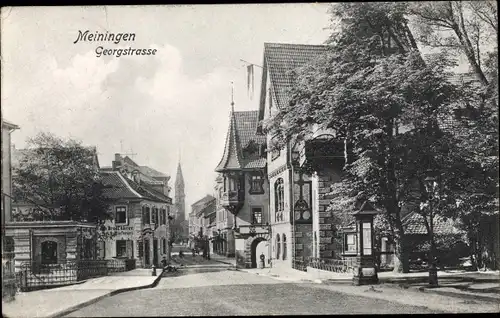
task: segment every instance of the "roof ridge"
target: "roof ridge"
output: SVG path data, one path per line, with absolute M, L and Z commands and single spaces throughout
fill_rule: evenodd
M 282 45 L 289 46 L 303 46 L 314 47 L 312 46 L 321 47 L 327 47 L 330 45 L 324 44 L 312 44 L 294 43 L 286 43 L 280 42 L 282 43 L 274 42 L 264 42 L 264 46 L 278 46 Z

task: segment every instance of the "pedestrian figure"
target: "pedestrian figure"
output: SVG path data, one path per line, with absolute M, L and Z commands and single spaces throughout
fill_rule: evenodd
M 184 258 L 184 254 L 182 250 L 180 251 L 179 252 L 179 256 L 182 260 Z
M 164 269 L 167 265 L 167 261 L 166 256 L 163 256 L 163 258 L 161 262 Z
M 195 256 L 195 250 L 193 247 L 192 252 L 193 259 Z

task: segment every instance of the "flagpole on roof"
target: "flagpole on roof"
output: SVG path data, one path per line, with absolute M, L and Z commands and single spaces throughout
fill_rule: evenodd
M 231 110 L 234 114 L 234 84 L 232 80 L 231 83 Z
M 262 66 L 252 63 L 249 62 L 245 60 L 241 59 L 239 60 L 247 64 L 256 66 L 262 68 L 264 68 Z

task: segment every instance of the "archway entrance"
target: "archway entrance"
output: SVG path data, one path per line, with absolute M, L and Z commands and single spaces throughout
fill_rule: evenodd
M 265 253 L 263 254 L 266 255 L 266 262 L 268 257 L 268 256 L 266 244 L 267 240 L 261 237 L 260 237 L 253 239 L 251 246 L 251 268 L 257 268 L 257 265 L 260 260 L 259 256 L 260 257 L 261 253 Z

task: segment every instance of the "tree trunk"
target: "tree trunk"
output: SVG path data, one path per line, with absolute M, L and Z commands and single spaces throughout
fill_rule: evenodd
M 394 268 L 393 272 L 398 273 L 409 273 L 409 259 L 408 246 L 407 241 L 404 235 L 400 236 L 396 235 L 394 242 L 395 246 L 394 259 Z

